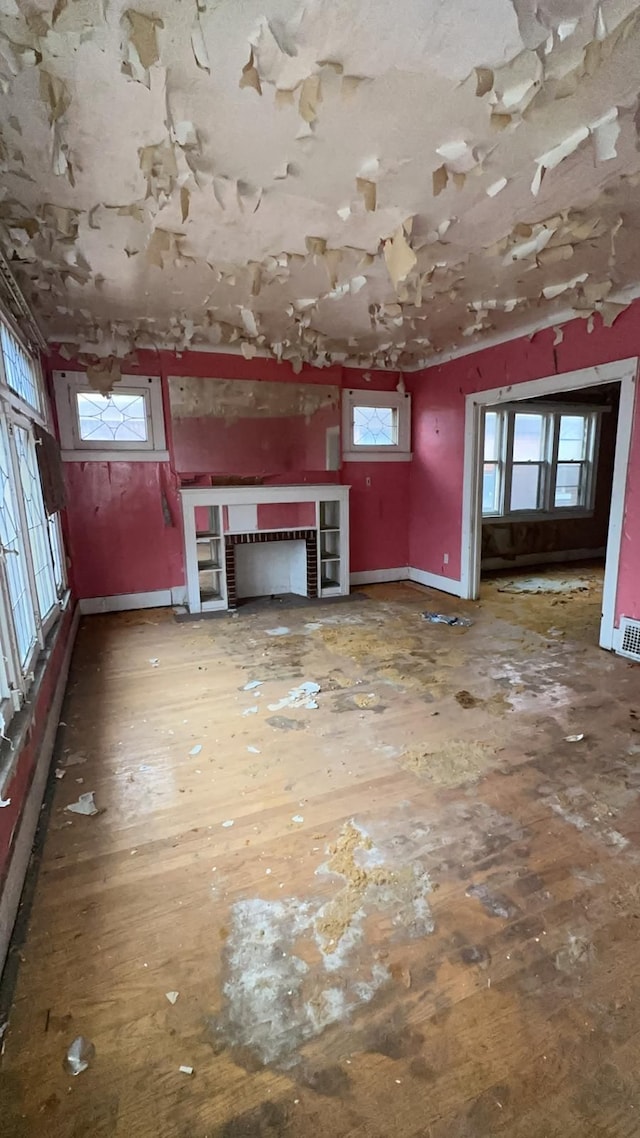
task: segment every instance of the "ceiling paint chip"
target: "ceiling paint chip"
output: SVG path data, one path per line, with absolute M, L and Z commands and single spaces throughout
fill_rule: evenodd
M 200 20 L 199 14 L 197 14 L 191 31 L 191 44 L 193 53 L 197 66 L 208 73 L 210 73 L 210 64 L 208 52 L 205 41 Z
M 484 67 L 475 67 L 476 81 L 476 89 L 475 93 L 477 97 L 482 97 L 487 94 L 492 90 L 494 83 L 494 74 L 492 69 Z
M 403 226 L 399 226 L 394 233 L 392 238 L 385 240 L 383 246 L 386 265 L 393 284 L 396 289 L 401 282 L 405 280 L 417 262 L 417 258 L 406 239 Z
M 254 60 L 253 47 L 250 52 L 249 60 L 242 70 L 242 74 L 239 83 L 239 88 L 252 88 L 260 95 L 262 95 L 262 88 L 260 78 Z
M 373 212 L 376 210 L 377 198 L 377 188 L 376 183 L 364 178 L 358 177 L 356 180 L 356 186 L 357 190 L 362 196 L 366 211 Z
M 320 75 L 313 75 L 306 78 L 301 86 L 298 111 L 301 117 L 309 124 L 313 123 L 317 118 L 317 106 L 321 99 Z
M 434 171 L 432 175 L 432 191 L 434 197 L 438 196 L 446 187 L 448 183 L 448 173 L 447 168 L 444 164 Z
M 164 29 L 164 21 L 158 17 L 150 16 L 130 9 L 123 13 L 129 27 L 129 39 L 136 51 L 142 67 L 147 70 L 160 59 L 157 37 L 157 29 Z
M 486 188 L 486 193 L 489 197 L 493 198 L 505 188 L 507 184 L 507 178 L 502 177 Z

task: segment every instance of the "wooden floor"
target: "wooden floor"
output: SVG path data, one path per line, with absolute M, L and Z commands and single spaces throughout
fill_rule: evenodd
M 0 1131 L 4 1137 L 97 1138 L 580 1138 L 640 1135 L 640 809 L 640 670 L 597 649 L 595 642 L 570 637 L 572 598 L 507 598 L 488 588 L 477 606 L 405 585 L 376 587 L 344 604 L 325 604 L 179 625 L 168 611 L 85 618 L 79 633 L 60 741 L 54 803 L 5 1045 Z M 88 1069 L 74 1077 L 63 1069 L 67 1049 L 77 1035 L 92 1041 L 96 1054 Z M 426 623 L 420 612 L 438 607 L 474 618 L 469 629 Z M 99 814 L 86 817 L 64 811 L 81 794 L 93 791 Z

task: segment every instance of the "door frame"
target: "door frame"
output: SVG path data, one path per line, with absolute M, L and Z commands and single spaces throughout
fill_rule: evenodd
M 542 395 L 559 394 L 582 388 L 620 382 L 620 394 L 603 593 L 602 612 L 599 641 L 601 647 L 613 650 L 615 635 L 615 609 L 624 514 L 627 474 L 632 433 L 638 357 L 631 357 L 614 362 L 473 393 L 466 395 L 462 522 L 461 569 L 461 597 L 472 600 L 478 598 L 480 589 L 482 520 L 482 485 L 483 423 L 485 410 L 490 406 L 529 400 Z

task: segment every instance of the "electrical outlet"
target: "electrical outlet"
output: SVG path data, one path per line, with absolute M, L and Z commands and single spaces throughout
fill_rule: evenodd
M 448 553 L 444 553 L 443 560 L 444 565 L 448 565 L 449 561 L 449 555 Z

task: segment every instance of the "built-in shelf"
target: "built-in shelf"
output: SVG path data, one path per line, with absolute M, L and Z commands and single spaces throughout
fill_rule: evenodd
M 321 586 L 322 590 L 329 589 L 334 590 L 340 588 L 340 581 L 336 579 L 330 578 L 323 576 L 321 579 Z

